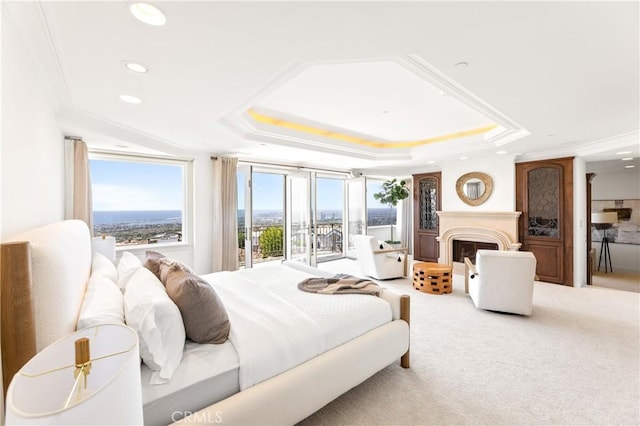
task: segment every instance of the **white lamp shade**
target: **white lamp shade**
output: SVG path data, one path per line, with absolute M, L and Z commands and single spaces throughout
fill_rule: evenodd
M 115 237 L 111 236 L 104 236 L 100 237 L 94 237 L 92 240 L 92 254 L 98 252 L 102 254 L 106 257 L 113 262 L 116 258 L 116 252 Z
M 618 222 L 618 217 L 616 212 L 602 212 L 598 213 L 591 213 L 591 222 L 594 224 L 613 224 Z
M 137 333 L 127 326 L 114 324 L 97 326 L 81 330 L 54 343 L 36 355 L 15 375 L 7 391 L 5 420 L 7 425 L 84 425 L 89 424 L 102 425 L 143 424 L 139 350 Z M 87 389 L 82 389 L 80 400 L 76 398 L 77 392 L 74 393 L 68 408 L 64 408 L 68 396 L 73 388 L 75 364 L 75 341 L 83 337 L 89 338 L 92 364 L 87 380 Z M 69 366 L 56 371 L 50 371 L 64 366 Z

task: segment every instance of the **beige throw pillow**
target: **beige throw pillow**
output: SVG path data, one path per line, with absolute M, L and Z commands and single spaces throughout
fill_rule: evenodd
M 168 295 L 178 307 L 182 316 L 187 337 L 197 343 L 206 343 L 217 344 L 224 343 L 229 336 L 230 324 L 226 310 L 214 289 L 205 281 L 198 276 L 185 269 L 182 265 L 176 262 L 170 262 L 165 259 L 160 262 L 160 277 L 165 286 Z
M 155 251 L 147 250 L 145 260 L 143 266 L 149 270 L 160 280 L 160 261 L 166 258 L 164 255 Z

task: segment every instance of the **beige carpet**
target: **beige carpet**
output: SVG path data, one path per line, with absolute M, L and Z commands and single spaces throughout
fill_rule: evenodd
M 445 295 L 431 295 L 415 291 L 408 280 L 386 281 L 383 285 L 412 295 L 411 310 L 412 368 L 403 370 L 398 363 L 390 366 L 300 423 L 304 425 L 509 425 L 524 424 L 547 425 L 640 425 L 640 294 L 595 287 L 573 288 L 544 283 L 535 283 L 533 316 L 525 317 L 477 310 L 463 291 L 463 276 L 454 276 L 454 293 Z M 339 272 L 358 273 L 356 264 L 348 259 L 321 265 L 320 268 Z

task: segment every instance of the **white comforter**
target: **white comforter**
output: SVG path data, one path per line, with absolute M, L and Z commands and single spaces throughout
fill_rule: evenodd
M 231 322 L 230 340 L 237 349 L 240 367 L 240 389 L 242 390 L 285 371 L 391 320 L 391 308 L 385 300 L 367 295 L 321 295 L 302 292 L 297 289 L 297 283 L 313 275 L 281 265 L 275 265 L 234 272 L 219 272 L 203 276 L 215 289 L 223 301 Z

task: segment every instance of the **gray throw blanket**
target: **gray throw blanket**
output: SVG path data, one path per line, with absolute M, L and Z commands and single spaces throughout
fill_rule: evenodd
M 370 280 L 356 277 L 346 274 L 338 274 L 330 278 L 308 278 L 297 284 L 299 289 L 306 292 L 322 294 L 365 294 L 379 296 L 383 289 L 377 284 Z

